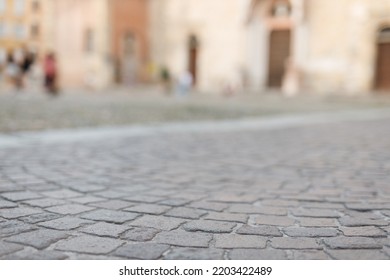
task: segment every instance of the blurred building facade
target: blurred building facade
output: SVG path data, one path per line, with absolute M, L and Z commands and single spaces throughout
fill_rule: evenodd
M 304 91 L 313 92 L 343 92 L 356 93 L 377 90 L 390 90 L 390 49 L 389 45 L 390 19 L 390 1 L 386 0 L 222 0 L 163 0 L 151 0 L 151 57 L 157 64 L 166 66 L 176 75 L 182 71 L 188 70 L 195 76 L 197 88 L 204 91 L 217 91 L 227 84 L 237 87 L 249 87 L 256 90 L 276 88 L 291 95 Z
M 139 0 L 56 0 L 53 4 L 53 15 L 54 19 L 53 30 L 53 46 L 59 62 L 59 69 L 61 84 L 66 87 L 75 87 L 86 86 L 96 90 L 117 83 L 131 84 L 145 80 L 144 70 L 146 68 L 148 53 L 148 42 L 147 38 L 148 18 L 147 1 Z
M 45 50 L 48 41 L 46 36 L 48 31 L 47 28 L 47 22 L 48 8 L 46 0 L 0 0 L 0 62 L 5 60 L 5 58 L 8 53 L 15 53 L 16 55 L 25 49 L 37 53 L 38 55 Z

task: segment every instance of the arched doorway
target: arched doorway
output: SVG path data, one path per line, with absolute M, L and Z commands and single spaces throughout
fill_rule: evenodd
M 290 15 L 291 16 L 292 7 L 290 1 L 286 0 L 271 0 L 269 8 L 269 15 L 268 24 L 270 29 L 269 34 L 269 45 L 268 78 L 268 87 L 275 88 L 281 88 L 286 71 L 286 67 L 288 60 L 291 55 L 291 31 L 292 27 Z
M 188 70 L 191 74 L 193 79 L 193 85 L 196 85 L 197 79 L 198 58 L 199 52 L 199 43 L 198 39 L 195 35 L 191 35 L 189 36 L 188 45 Z
M 377 55 L 376 70 L 375 89 L 382 91 L 390 91 L 390 25 L 389 27 L 383 28 L 379 31 L 378 35 L 377 44 Z

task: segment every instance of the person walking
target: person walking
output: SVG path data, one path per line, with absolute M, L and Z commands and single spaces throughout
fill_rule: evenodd
M 57 65 L 55 55 L 52 53 L 48 53 L 50 54 L 47 54 L 44 60 L 44 67 L 45 87 L 48 93 L 52 95 L 54 95 L 58 94 L 57 79 L 58 74 L 57 71 Z

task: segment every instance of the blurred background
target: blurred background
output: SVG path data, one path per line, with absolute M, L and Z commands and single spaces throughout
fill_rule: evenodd
M 0 93 L 21 92 L 26 94 L 46 92 L 53 95 L 63 92 L 71 92 L 80 95 L 86 92 L 104 93 L 112 96 L 119 92 L 124 93 L 132 92 L 139 96 L 149 95 L 154 101 L 162 96 L 183 96 L 222 96 L 226 97 L 245 96 L 254 92 L 256 97 L 268 95 L 259 101 L 247 101 L 249 105 L 264 103 L 282 96 L 340 96 L 360 96 L 366 104 L 368 98 L 377 98 L 375 104 L 388 103 L 386 94 L 390 93 L 390 0 L 135 0 L 0 0 Z M 14 105 L 2 96 L 3 113 Z M 300 110 L 311 106 L 299 100 Z M 5 115 L 2 120 L 10 121 L 11 115 Z M 266 111 L 254 109 L 259 115 Z M 239 112 L 251 111 L 240 107 Z M 118 100 L 117 104 L 123 104 L 124 100 Z M 198 115 L 204 115 L 203 108 Z M 272 107 L 268 111 L 279 110 Z M 112 119 L 109 111 L 107 119 Z M 242 113 L 233 112 L 234 116 Z M 28 100 L 26 106 L 32 103 Z

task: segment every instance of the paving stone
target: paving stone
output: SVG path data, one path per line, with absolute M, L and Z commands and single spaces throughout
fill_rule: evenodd
M 237 222 L 242 223 L 246 223 L 248 220 L 248 215 L 244 214 L 238 214 L 226 213 L 216 212 L 212 212 L 205 216 L 204 219 L 209 220 L 224 221 Z
M 263 237 L 251 235 L 240 235 L 234 234 L 232 235 L 225 234 L 221 235 L 216 235 L 215 238 L 216 242 L 215 247 L 218 248 L 224 248 L 228 249 L 237 248 L 265 248 L 267 239 Z
M 331 259 L 329 255 L 327 255 L 324 251 L 320 250 L 292 250 L 292 259 L 295 260 L 327 260 Z
M 299 202 L 290 200 L 276 199 L 267 199 L 261 201 L 261 204 L 265 206 L 280 207 L 296 207 L 300 205 Z
M 203 220 L 198 220 L 196 221 L 190 221 L 183 225 L 183 228 L 187 231 L 200 231 L 214 233 L 230 233 L 237 224 L 236 223 L 228 222 L 215 221 Z
M 46 213 L 43 213 L 27 216 L 19 218 L 19 220 L 24 221 L 22 222 L 34 224 L 36 223 L 43 222 L 55 219 L 62 217 L 62 216 L 58 214 L 50 213 L 44 212 Z
M 144 243 L 142 244 L 132 244 L 126 245 L 121 247 L 115 251 L 114 255 L 120 256 L 129 259 L 152 260 L 159 259 L 165 251 L 166 252 L 169 248 L 169 246 L 164 244 Z
M 193 219 L 197 219 L 203 216 L 208 212 L 206 211 L 197 209 L 182 207 L 177 207 L 175 208 L 174 208 L 165 213 L 165 216 L 177 217 L 180 218 Z
M 104 198 L 94 196 L 86 195 L 85 196 L 73 198 L 68 199 L 68 200 L 76 203 L 85 204 L 92 203 L 108 201 Z M 94 206 L 93 204 L 92 206 Z
M 16 252 L 23 249 L 23 246 L 17 244 L 0 241 L 0 256 L 3 256 L 12 253 Z
M 193 247 L 208 248 L 209 244 L 212 239 L 212 235 L 208 233 L 192 232 L 188 232 L 181 230 L 175 230 L 166 232 L 166 231 L 160 233 L 155 237 L 153 241 L 159 243 L 167 244 L 172 245 L 184 247 Z
M 153 203 L 155 203 L 161 201 L 166 198 L 164 198 L 159 196 L 141 195 L 136 195 L 132 196 L 128 196 L 121 198 L 127 201 L 136 202 Z
M 64 200 L 48 198 L 45 198 L 41 199 L 37 199 L 25 201 L 23 202 L 31 206 L 41 207 L 43 208 L 55 206 L 62 205 L 68 203 Z
M 252 203 L 256 202 L 259 198 L 254 195 L 245 195 L 227 194 L 219 194 L 209 199 L 209 201 L 221 202 L 232 203 Z
M 15 192 L 1 193 L 1 197 L 2 196 L 7 199 L 14 202 L 17 202 L 25 200 L 41 198 L 42 196 L 36 193 L 28 191 L 21 191 L 19 192 Z
M 381 249 L 382 245 L 374 239 L 373 238 L 361 237 L 348 237 L 338 236 L 340 237 L 336 237 L 325 239 L 324 238 L 324 243 L 331 249 Z
M 387 256 L 383 253 L 377 250 L 363 249 L 364 250 L 358 249 L 351 250 L 345 249 L 341 249 L 337 250 L 328 250 L 327 252 L 332 258 L 340 260 L 389 260 L 390 258 L 389 256 Z
M 7 221 L 0 223 L 0 237 L 4 237 L 18 234 L 22 232 L 30 231 L 36 228 L 35 226 L 22 222 L 15 220 L 9 220 L 11 221 Z
M 0 209 L 11 208 L 16 207 L 19 205 L 17 204 L 6 200 L 0 199 Z
M 181 224 L 183 224 L 186 220 L 182 219 L 169 217 L 159 216 L 152 216 L 146 215 L 139 218 L 131 223 L 132 226 L 144 227 L 148 227 L 157 229 L 166 230 L 170 230 L 178 228 Z
M 181 198 L 171 198 L 159 202 L 159 204 L 170 206 L 179 207 L 179 206 L 183 206 L 191 202 L 192 201 L 187 199 Z
M 387 237 L 387 236 L 386 232 L 379 228 L 372 226 L 366 226 L 364 227 L 342 227 L 340 228 L 342 232 L 343 232 L 345 236 L 351 236 L 380 237 Z
M 100 222 L 93 225 L 88 226 L 80 230 L 82 232 L 100 236 L 113 237 L 119 237 L 119 235 L 129 229 L 127 226 L 120 225 L 102 222 Z
M 120 224 L 133 220 L 139 216 L 139 214 L 132 213 L 120 211 L 108 210 L 104 209 L 100 209 L 98 210 L 94 210 L 90 212 L 81 215 L 81 217 L 86 219 L 98 221 L 102 221 L 114 223 L 120 223 Z
M 229 254 L 229 259 L 236 260 L 287 260 L 287 255 L 286 251 L 282 250 L 272 249 L 232 249 Z
M 245 204 L 235 204 L 230 207 L 229 206 L 229 211 L 235 213 L 257 214 L 275 215 L 282 216 L 286 216 L 288 211 L 284 208 L 265 206 L 256 206 Z
M 126 208 L 134 205 L 134 203 L 124 201 L 120 200 L 112 199 L 114 200 L 102 201 L 98 202 L 89 204 L 89 205 L 100 208 L 104 208 L 114 210 L 118 210 Z
M 139 205 L 133 206 L 129 208 L 124 209 L 124 211 L 134 212 L 138 213 L 151 214 L 157 215 L 162 214 L 166 212 L 172 208 L 168 206 L 157 205 L 145 204 L 141 204 Z
M 132 228 L 124 234 L 123 234 L 122 238 L 125 239 L 133 241 L 141 242 L 153 240 L 152 239 L 161 231 L 156 229 L 150 228 Z
M 350 227 L 357 226 L 355 227 L 366 226 L 385 226 L 389 225 L 389 222 L 384 220 L 369 219 L 359 218 L 357 218 L 343 217 L 339 219 L 340 224 L 344 226 Z
M 239 234 L 248 235 L 252 235 L 271 236 L 284 236 L 276 226 L 255 226 L 257 227 L 247 225 L 243 225 L 243 226 L 238 229 L 237 229 L 236 233 Z
M 75 184 L 71 186 L 69 186 L 69 188 L 74 190 L 78 192 L 89 193 L 94 192 L 101 191 L 105 189 L 106 189 L 106 187 L 101 185 L 91 184 Z
M 385 211 L 381 211 L 382 214 L 388 217 L 390 217 L 390 209 L 389 211 L 387 210 Z
M 319 249 L 321 248 L 318 243 L 316 239 L 312 238 L 302 237 L 297 238 L 291 237 L 276 237 L 271 239 L 271 245 L 273 248 L 280 249 Z
M 366 211 L 379 210 L 383 210 L 390 209 L 390 203 L 351 203 L 347 203 L 346 206 L 349 209 L 360 211 Z
M 49 228 L 53 229 L 62 230 L 70 230 L 78 228 L 83 225 L 87 224 L 92 223 L 91 221 L 74 217 L 64 217 L 57 219 L 39 223 L 38 225 Z
M 47 211 L 59 214 L 66 215 L 73 215 L 78 214 L 89 211 L 93 210 L 95 208 L 77 204 L 65 204 L 65 205 L 50 207 L 51 208 L 46 208 Z
M 125 199 L 125 198 L 128 194 L 128 193 L 120 191 L 114 190 L 108 190 L 100 192 L 95 192 L 94 195 L 97 196 L 109 199 L 119 199 L 121 198 Z
M 336 229 L 332 228 L 322 228 L 312 227 L 314 228 L 306 227 L 287 227 L 289 228 L 284 228 L 283 230 L 285 234 L 291 237 L 332 237 L 337 236 L 338 232 Z
M 164 258 L 164 259 L 169 260 L 219 260 L 223 259 L 224 254 L 224 250 L 211 248 L 203 249 L 205 248 L 173 248 Z
M 0 213 L 0 216 L 7 219 L 12 219 L 27 216 L 35 214 L 41 213 L 44 211 L 42 210 L 28 207 L 24 207 L 23 206 L 16 208 L 12 208 L 2 209 Z
M 18 259 L 33 260 L 64 260 L 68 258 L 68 256 L 62 252 L 56 251 L 52 251 L 47 250 L 43 251 L 40 251 L 26 256 L 21 258 L 22 257 L 18 257 Z
M 45 229 L 39 229 L 37 230 L 19 234 L 5 239 L 7 241 L 21 244 L 27 246 L 31 246 L 37 249 L 43 249 L 60 240 L 68 237 L 68 235 L 60 231 Z
M 340 217 L 340 214 L 333 210 L 325 209 L 295 209 L 297 210 L 292 210 L 292 214 L 295 216 L 300 217 L 312 217 L 331 218 L 336 218 Z
M 61 189 L 63 190 L 59 190 L 43 192 L 44 195 L 48 197 L 61 199 L 65 199 L 79 197 L 84 195 L 83 193 L 77 192 L 71 190 L 65 189 Z
M 338 226 L 337 221 L 336 219 L 328 218 L 299 218 L 298 221 L 301 227 L 336 227 Z
M 189 207 L 206 210 L 219 211 L 219 212 L 225 210 L 229 205 L 225 203 L 210 202 L 200 201 L 199 202 L 195 202 L 191 203 L 188 207 Z
M 123 241 L 115 239 L 103 237 L 89 236 L 79 236 L 69 239 L 60 241 L 56 244 L 55 249 L 63 251 L 68 251 L 84 253 L 89 254 L 107 254 L 113 251 L 123 244 Z
M 255 218 L 255 224 L 258 225 L 268 225 L 285 226 L 289 226 L 294 225 L 295 221 L 294 219 L 287 217 L 281 216 L 261 215 L 256 215 Z

